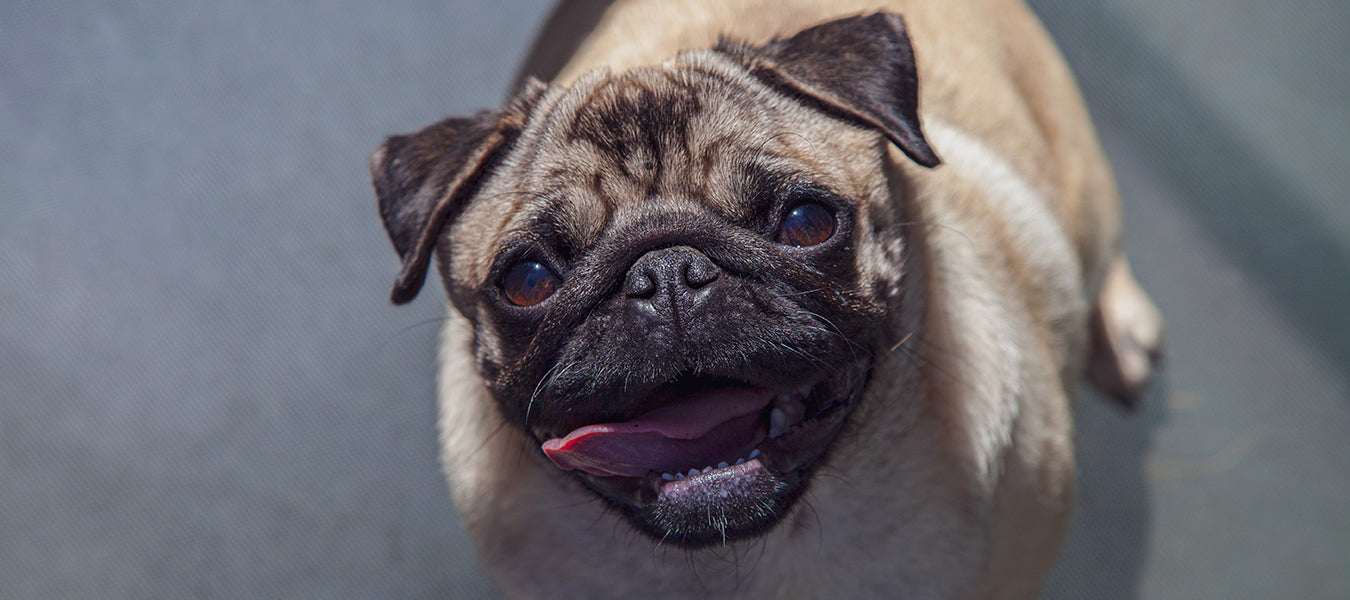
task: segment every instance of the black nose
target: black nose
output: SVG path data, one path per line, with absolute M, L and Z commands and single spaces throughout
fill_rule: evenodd
M 632 304 L 649 317 L 657 317 L 663 319 L 677 319 L 680 314 L 687 313 L 700 307 L 722 273 L 714 262 L 697 249 L 687 246 L 676 246 L 651 251 L 639 258 L 629 269 L 622 291 Z

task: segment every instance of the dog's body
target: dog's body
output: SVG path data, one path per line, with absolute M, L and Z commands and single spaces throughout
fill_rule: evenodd
M 1161 322 L 1130 274 L 1120 249 L 1115 187 L 1070 74 L 1033 15 L 1015 1 L 637 1 L 614 3 L 585 38 L 559 24 L 544 32 L 529 72 L 554 79 L 551 87 L 529 84 L 506 111 L 444 122 L 411 136 L 391 139 L 371 160 L 382 212 L 405 265 L 395 301 L 410 299 L 434 250 L 453 305 L 441 352 L 440 398 L 443 459 L 455 500 L 488 575 L 509 597 L 601 597 L 1033 597 L 1056 557 L 1071 504 L 1074 476 L 1069 395 L 1090 361 L 1096 381 L 1123 397 L 1136 395 L 1148 377 L 1160 340 Z M 607 460 L 601 451 L 572 449 L 601 423 L 637 424 L 675 392 L 658 392 L 594 409 L 620 393 L 602 386 L 626 362 L 623 384 L 709 373 L 736 381 L 729 391 L 690 392 L 695 399 L 767 389 L 775 376 L 805 386 L 860 390 L 817 402 L 803 428 L 819 427 L 822 443 L 786 440 L 785 458 L 766 455 L 727 477 L 790 491 L 745 491 L 746 501 L 772 503 L 774 514 L 727 518 L 714 512 L 744 508 L 702 499 L 672 504 L 670 489 L 740 494 L 704 474 L 668 483 L 632 475 L 634 499 L 615 492 L 621 466 L 570 467 Z M 867 65 L 829 66 L 813 52 L 869 26 L 890 37 L 885 56 L 917 63 L 920 128 L 903 100 L 881 117 L 862 91 L 832 87 Z M 693 270 L 707 268 L 719 295 L 748 295 L 787 322 L 807 313 L 834 331 L 804 363 L 784 354 L 782 371 L 733 364 L 732 354 L 759 356 L 762 349 L 730 332 L 741 321 L 796 354 L 811 354 L 810 337 L 734 303 L 729 321 L 692 300 Z M 798 199 L 747 207 L 744 162 L 753 159 L 773 173 L 806 173 L 768 193 L 806 198 L 833 211 L 828 241 L 797 242 L 752 214 L 766 206 L 769 221 Z M 669 263 L 680 269 L 668 309 L 632 308 L 644 285 L 662 286 Z M 548 285 L 520 288 L 507 254 L 523 243 L 527 258 Z M 848 27 L 791 37 L 825 21 L 882 10 L 902 17 L 854 19 Z M 569 63 L 549 65 L 557 50 L 583 39 Z M 710 325 L 678 325 L 680 314 L 710 320 Z M 649 332 L 674 328 L 678 344 Z M 771 240 L 740 236 L 763 229 Z M 658 424 L 647 436 L 672 436 Z

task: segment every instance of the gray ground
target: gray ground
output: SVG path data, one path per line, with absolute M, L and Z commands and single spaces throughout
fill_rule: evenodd
M 498 102 L 546 7 L 542 0 L 483 3 L 68 2 L 0 4 L 0 598 L 472 598 L 484 595 L 438 472 L 434 447 L 431 361 L 441 303 L 435 292 L 400 310 L 385 303 L 397 264 L 376 218 L 364 158 L 383 135 Z M 1055 598 L 1346 598 L 1350 596 L 1350 164 L 1350 5 L 1344 2 L 1235 0 L 1041 0 L 1033 2 L 1078 71 L 1127 200 L 1128 244 L 1139 276 L 1170 320 L 1170 365 L 1160 389 L 1140 414 L 1126 415 L 1088 396 L 1080 409 L 1081 500 L 1065 555 L 1046 593 Z

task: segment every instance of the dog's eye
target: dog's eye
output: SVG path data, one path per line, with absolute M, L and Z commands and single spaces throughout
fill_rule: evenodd
M 541 302 L 549 297 L 556 290 L 558 279 L 549 268 L 538 262 L 530 261 L 525 261 L 516 264 L 509 269 L 502 278 L 501 285 L 509 300 L 514 304 L 520 306 L 532 306 Z
M 777 236 L 777 241 L 782 244 L 803 247 L 819 245 L 829 239 L 836 230 L 836 219 L 830 210 L 817 203 L 803 203 L 792 208 L 785 216 Z

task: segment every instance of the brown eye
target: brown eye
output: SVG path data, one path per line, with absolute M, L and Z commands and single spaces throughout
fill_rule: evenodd
M 501 286 L 510 301 L 514 304 L 520 306 L 532 306 L 541 302 L 547 298 L 555 291 L 558 281 L 557 277 L 543 264 L 531 261 L 524 261 L 516 264 L 510 268 L 502 278 Z
M 782 244 L 803 247 L 819 245 L 829 239 L 835 231 L 836 221 L 831 211 L 817 203 L 803 203 L 794 207 L 784 218 L 776 240 Z

